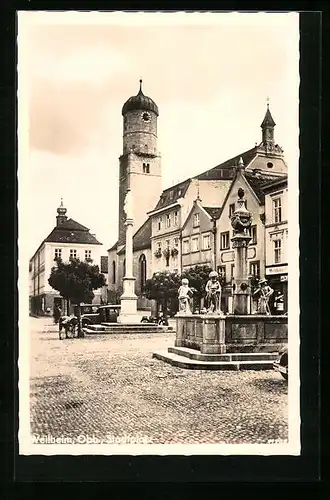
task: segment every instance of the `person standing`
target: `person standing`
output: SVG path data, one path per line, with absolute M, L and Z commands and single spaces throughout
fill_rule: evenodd
M 61 315 L 62 315 L 62 311 L 61 307 L 56 304 L 54 307 L 54 323 L 57 324 L 59 323 Z

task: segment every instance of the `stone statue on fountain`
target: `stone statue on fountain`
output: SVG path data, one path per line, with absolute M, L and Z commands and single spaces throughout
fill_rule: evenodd
M 179 311 L 182 313 L 187 314 L 191 314 L 191 299 L 193 295 L 193 291 L 192 290 L 189 286 L 189 282 L 187 278 L 183 278 L 181 282 L 181 285 L 178 290 L 179 306 Z
M 221 285 L 218 279 L 218 273 L 215 271 L 211 271 L 209 275 L 209 279 L 206 285 L 205 290 L 206 290 L 207 306 L 208 306 L 207 313 L 212 313 L 217 314 L 222 313 L 221 308 Z

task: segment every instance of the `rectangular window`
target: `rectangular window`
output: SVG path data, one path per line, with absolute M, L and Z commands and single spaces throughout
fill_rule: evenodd
M 206 234 L 208 235 L 203 235 L 203 250 L 207 250 L 211 248 L 211 241 L 210 234 Z
M 281 240 L 275 240 L 274 243 L 274 262 L 277 264 L 281 262 Z
M 234 276 L 235 265 L 233 264 L 231 264 L 231 278 L 235 277 Z
M 55 249 L 55 258 L 62 258 L 62 249 Z
M 174 247 L 177 248 L 178 248 L 179 244 L 179 238 L 177 237 L 175 238 L 174 239 Z
M 143 163 L 143 173 L 150 173 L 150 164 L 148 163 Z
M 257 227 L 258 226 L 254 225 L 252 227 L 251 225 L 250 231 L 249 233 L 251 238 L 250 243 L 252 245 L 258 244 L 257 243 Z
M 200 215 L 199 213 L 195 213 L 194 216 L 193 223 L 193 227 L 198 227 L 200 224 Z
M 281 197 L 276 197 L 278 198 L 273 198 L 273 223 L 278 223 L 282 221 L 281 202 Z
M 231 217 L 235 211 L 235 203 L 233 203 L 229 205 L 229 217 Z
M 170 214 L 167 214 L 166 217 L 166 228 L 169 228 L 171 225 L 171 221 Z
M 162 217 L 158 217 L 157 225 L 158 227 L 158 231 L 162 229 Z
M 85 250 L 85 260 L 91 259 L 91 250 Z
M 192 240 L 192 250 L 190 251 L 195 252 L 199 251 L 199 237 L 193 237 Z
M 166 246 L 168 249 L 170 246 L 170 240 L 165 240 Z
M 75 249 L 70 249 L 70 259 L 76 259 L 77 257 L 77 250 Z
M 218 272 L 219 278 L 224 278 L 225 280 L 226 276 L 226 266 L 218 266 Z
M 250 275 L 256 277 L 260 277 L 260 262 L 258 261 L 253 261 L 255 262 L 250 262 L 250 266 L 249 273 Z
M 178 226 L 178 211 L 175 211 L 174 214 L 174 226 Z
M 183 247 L 183 253 L 189 253 L 190 250 L 189 239 L 184 239 L 182 243 Z
M 229 231 L 225 232 L 222 232 L 220 235 L 220 246 L 221 250 L 224 250 L 229 248 Z

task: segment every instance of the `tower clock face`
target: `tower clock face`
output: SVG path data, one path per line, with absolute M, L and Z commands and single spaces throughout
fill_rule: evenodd
M 151 117 L 149 113 L 148 112 L 144 112 L 143 111 L 142 116 L 143 121 L 148 122 L 150 121 Z

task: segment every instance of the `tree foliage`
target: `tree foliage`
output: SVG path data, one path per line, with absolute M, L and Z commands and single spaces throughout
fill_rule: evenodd
M 178 289 L 181 283 L 180 275 L 176 273 L 172 272 L 165 272 L 156 272 L 151 279 L 146 280 L 145 287 L 145 294 L 148 299 L 154 299 L 160 301 L 165 299 L 176 298 Z
M 78 259 L 72 259 L 68 262 L 64 262 L 60 259 L 56 259 L 56 265 L 52 269 L 48 282 L 53 289 L 57 290 L 64 299 L 69 300 L 78 306 L 82 303 L 91 303 L 94 297 L 93 291 L 105 285 L 106 283 L 104 275 L 100 273 L 99 266 L 90 263 L 85 261 L 81 261 Z M 80 307 L 78 307 L 78 314 L 80 318 Z M 80 331 L 80 321 L 79 323 L 79 333 Z
M 57 259 L 57 265 L 53 267 L 48 281 L 51 287 L 59 292 L 63 298 L 69 300 L 78 305 L 81 303 L 90 303 L 94 297 L 93 291 L 105 285 L 105 276 L 99 272 L 99 266 L 90 264 L 89 262 L 81 261 L 78 259 L 71 259 L 70 262 L 64 262 L 60 259 Z
M 196 265 L 196 266 L 183 272 L 180 278 L 187 278 L 189 281 L 189 286 L 195 289 L 196 296 L 200 299 L 205 295 L 205 288 L 206 284 L 209 279 L 209 273 L 213 270 L 210 266 L 204 265 Z

